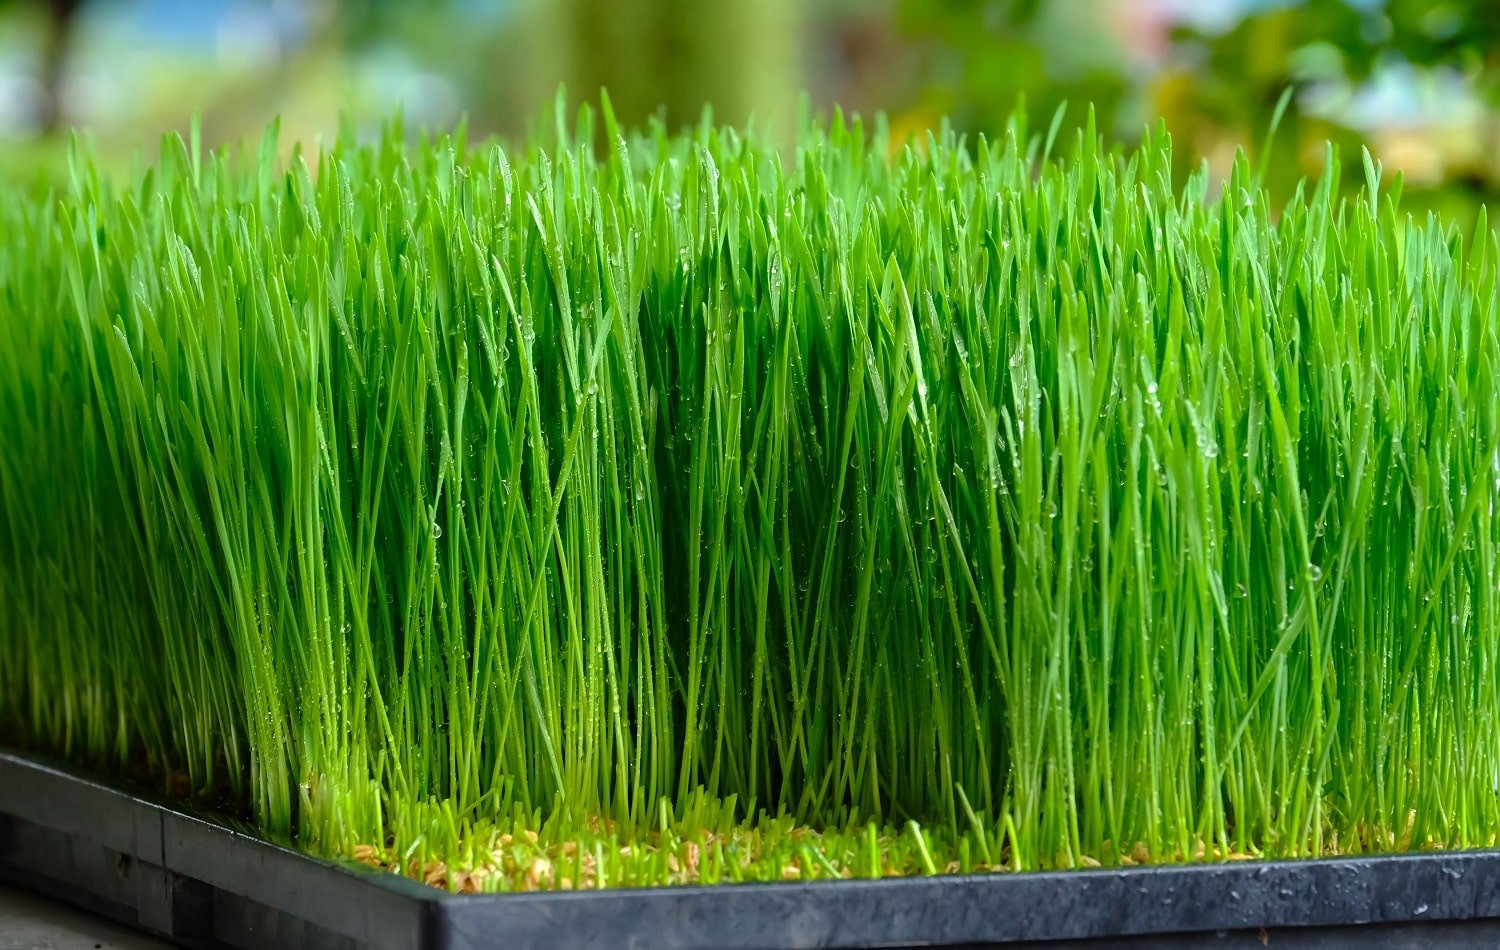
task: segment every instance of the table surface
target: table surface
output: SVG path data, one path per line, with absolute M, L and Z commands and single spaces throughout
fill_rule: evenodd
M 50 900 L 22 889 L 0 884 L 0 950 L 161 950 L 171 945 L 105 919 Z

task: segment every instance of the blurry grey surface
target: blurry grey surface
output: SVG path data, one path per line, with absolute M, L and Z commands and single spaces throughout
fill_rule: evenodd
M 0 950 L 131 950 L 160 950 L 170 945 L 104 919 L 11 886 L 0 884 Z

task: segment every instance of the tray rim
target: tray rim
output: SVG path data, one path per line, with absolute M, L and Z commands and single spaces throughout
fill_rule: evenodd
M 108 784 L 82 770 L 0 747 L 0 865 L 4 865 L 4 822 L 7 817 L 128 856 L 142 869 L 136 907 L 139 926 L 192 944 L 192 920 L 182 921 L 182 907 L 203 905 L 205 893 L 243 900 L 366 946 L 391 950 L 465 950 L 497 945 L 803 947 L 979 944 L 1061 940 L 1094 941 L 1160 935 L 1500 919 L 1500 849 L 1417 852 L 1385 855 L 812 882 L 729 883 L 504 894 L 452 894 L 389 872 L 359 869 L 313 856 Z

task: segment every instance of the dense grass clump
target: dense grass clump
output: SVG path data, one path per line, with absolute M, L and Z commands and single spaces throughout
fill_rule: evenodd
M 1500 350 L 1496 240 L 1405 218 L 1375 169 L 1352 202 L 1331 173 L 1274 209 L 1245 159 L 1222 186 L 1170 180 L 1170 140 L 1158 130 L 1129 153 L 1103 151 L 1093 130 L 1034 137 L 1023 122 L 967 147 L 949 134 L 900 150 L 856 121 L 805 130 L 795 151 L 707 124 L 684 136 L 620 134 L 606 111 L 515 152 L 462 140 L 354 142 L 282 159 L 273 132 L 256 155 L 208 154 L 168 137 L 157 165 L 118 184 L 77 156 L 60 191 L 9 193 L 0 207 L 0 724 L 10 741 L 248 805 L 263 831 L 469 889 L 1038 867 L 1491 844 L 1500 825 Z

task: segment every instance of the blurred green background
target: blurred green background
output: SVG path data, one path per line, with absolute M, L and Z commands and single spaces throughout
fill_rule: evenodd
M 815 108 L 887 113 L 898 143 L 920 136 L 945 116 L 967 134 L 996 131 L 1021 95 L 1040 124 L 1066 99 L 1081 121 L 1083 104 L 1093 102 L 1105 133 L 1128 142 L 1159 116 L 1171 127 L 1184 173 L 1202 161 L 1220 175 L 1240 145 L 1256 147 L 1284 88 L 1296 91 L 1268 173 L 1273 189 L 1283 192 L 1322 167 L 1324 140 L 1339 142 L 1349 186 L 1362 182 L 1360 144 L 1405 178 L 1409 208 L 1435 208 L 1462 224 L 1500 193 L 1500 0 L 733 0 L 0 0 L 0 176 L 55 168 L 70 128 L 85 129 L 105 159 L 123 164 L 152 150 L 162 129 L 184 126 L 199 111 L 207 141 L 240 140 L 280 114 L 289 139 L 328 136 L 343 114 L 371 130 L 400 107 L 410 127 L 449 125 L 467 115 L 472 133 L 516 134 L 549 105 L 560 82 L 579 100 L 608 87 L 617 111 L 634 123 L 658 114 L 673 126 L 697 120 L 707 102 L 721 121 L 754 120 L 786 134 L 804 91 Z

